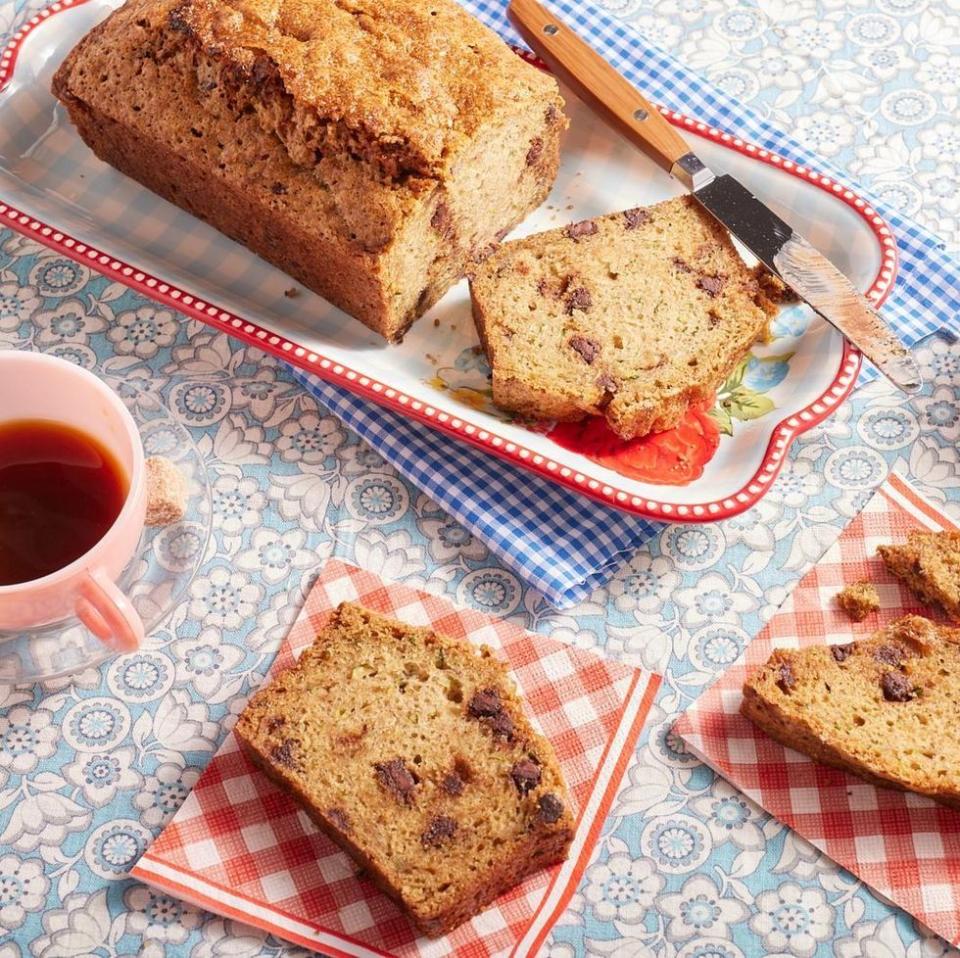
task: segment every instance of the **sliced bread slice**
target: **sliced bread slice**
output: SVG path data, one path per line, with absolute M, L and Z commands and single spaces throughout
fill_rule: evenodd
M 565 859 L 573 835 L 574 819 L 562 774 L 551 744 L 532 729 L 511 679 L 491 651 L 392 620 L 353 604 L 343 603 L 300 660 L 253 697 L 234 728 L 247 755 L 299 801 L 314 821 L 360 863 L 367 874 L 405 909 L 421 931 L 435 936 L 453 929 L 532 872 Z
M 950 806 L 960 806 L 960 630 L 939 626 L 920 616 L 905 616 L 866 639 L 842 645 L 808 647 L 797 650 L 775 650 L 765 665 L 745 682 L 741 712 L 774 739 L 819 761 L 849 771 L 878 785 L 922 793 Z
M 903 581 L 922 601 L 942 609 L 951 620 L 960 623 L 960 531 L 928 532 L 916 530 L 909 533 L 908 542 L 903 545 L 879 546 L 877 550 L 889 571 Z
M 505 243 L 476 269 L 470 284 L 475 322 L 492 370 L 493 401 L 502 408 L 533 418 L 572 421 L 603 414 L 615 433 L 627 439 L 676 426 L 689 405 L 710 398 L 755 341 L 765 337 L 781 286 L 770 276 L 747 268 L 733 247 L 728 233 L 689 197 L 679 197 L 646 209 L 630 209 Z

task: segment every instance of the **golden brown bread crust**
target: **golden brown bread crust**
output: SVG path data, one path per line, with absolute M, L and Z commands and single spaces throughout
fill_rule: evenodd
M 300 802 L 320 828 L 354 857 L 382 890 L 404 907 L 422 932 L 436 936 L 453 929 L 532 872 L 565 859 L 575 828 L 562 774 L 550 744 L 532 729 L 503 666 L 484 650 L 391 620 L 345 602 L 298 663 L 254 696 L 234 729 L 246 754 Z
M 392 341 L 396 339 L 511 228 L 546 197 L 559 165 L 559 137 L 566 123 L 556 85 L 489 36 L 488 46 L 506 59 L 504 68 L 527 93 L 514 99 L 489 97 L 489 112 L 470 111 L 470 124 L 455 125 L 446 148 L 451 166 L 434 164 L 423 173 L 391 165 L 402 153 L 400 135 L 387 134 L 388 120 L 399 123 L 407 114 L 380 115 L 375 109 L 358 126 L 351 112 L 367 101 L 344 89 L 340 114 L 331 88 L 322 102 L 295 99 L 284 84 L 303 42 L 280 32 L 271 47 L 278 60 L 262 52 L 252 64 L 239 40 L 224 47 L 201 42 L 208 35 L 229 39 L 222 22 L 242 19 L 237 37 L 243 39 L 246 20 L 228 5 L 183 4 L 175 0 L 129 0 L 82 40 L 57 70 L 52 87 L 83 137 L 99 156 L 168 199 L 202 217 Z M 310 64 L 367 53 L 380 47 L 376 24 L 337 9 L 344 20 L 326 47 L 323 35 L 310 44 Z M 381 45 L 395 50 L 403 23 L 413 22 L 409 0 L 388 0 L 372 6 L 397 13 Z M 444 22 L 466 18 L 465 30 L 485 32 L 449 0 L 437 0 Z M 326 10 L 328 0 L 299 0 L 297 17 Z M 410 143 L 432 142 L 427 126 L 410 128 Z M 284 26 L 284 3 L 269 8 Z M 444 77 L 434 71 L 425 79 L 440 85 Z M 253 3 L 245 16 L 257 20 Z
M 921 793 L 951 807 L 960 807 L 960 702 L 955 691 L 960 687 L 960 629 L 943 628 L 919 616 L 905 616 L 866 639 L 839 646 L 816 646 L 795 650 L 778 650 L 744 683 L 741 712 L 779 743 L 803 752 L 815 760 L 854 773 L 876 785 Z
M 907 543 L 900 545 L 881 545 L 877 551 L 889 571 L 902 580 L 920 600 L 942 610 L 953 622 L 960 622 L 960 532 L 953 531 L 933 532 L 914 530 L 909 533 Z
M 756 340 L 765 338 L 778 286 L 745 267 L 726 232 L 687 196 L 647 208 L 614 213 L 504 244 L 470 275 L 474 319 L 492 370 L 493 401 L 500 407 L 533 418 L 570 421 L 603 414 L 613 432 L 627 439 L 674 427 L 691 404 L 710 399 Z
M 510 114 L 525 103 L 541 110 L 556 100 L 556 83 L 515 56 L 500 40 L 454 2 L 415 0 L 181 0 L 172 13 L 173 21 L 207 56 L 227 66 L 256 89 L 275 83 L 290 101 L 273 105 L 274 115 L 265 119 L 289 147 L 296 161 L 311 166 L 314 152 L 349 152 L 376 166 L 391 180 L 407 177 L 445 178 L 493 116 Z

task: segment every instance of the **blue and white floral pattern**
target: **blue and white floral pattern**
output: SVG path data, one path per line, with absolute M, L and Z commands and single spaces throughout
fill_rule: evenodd
M 756 910 L 750 921 L 750 928 L 761 937 L 769 953 L 786 953 L 802 958 L 810 958 L 815 954 L 818 943 L 828 941 L 833 937 L 835 918 L 834 909 L 828 904 L 823 890 L 814 888 L 804 889 L 796 882 L 788 881 L 780 885 L 777 889 L 763 892 L 756 899 Z
M 375 475 L 356 478 L 348 485 L 345 496 L 345 503 L 349 511 L 356 518 L 376 525 L 390 523 L 407 510 L 410 500 L 402 483 L 388 475 Z
M 21 774 L 32 771 L 41 759 L 47 759 L 55 753 L 59 734 L 50 711 L 43 709 L 32 710 L 22 706 L 16 706 L 0 716 L 0 768 L 4 768 L 13 773 Z
M 521 586 L 516 577 L 511 573 L 501 569 L 489 568 L 468 573 L 462 580 L 458 589 L 458 599 L 462 604 L 471 605 L 485 612 L 500 615 L 507 615 L 517 607 L 521 598 Z
M 15 855 L 4 855 L 0 860 L 0 931 L 7 933 L 12 932 L 23 924 L 28 912 L 38 912 L 43 908 L 50 885 L 49 879 L 45 876 L 43 862 L 39 859 L 22 859 Z
M 157 305 L 10 231 L 0 231 L 0 347 L 38 348 L 95 371 L 118 389 L 134 414 L 149 402 L 164 404 L 192 436 L 210 474 L 213 535 L 209 544 L 188 524 L 156 537 L 157 559 L 173 570 L 201 565 L 190 596 L 142 649 L 68 681 L 19 690 L 0 685 L 0 958 L 139 955 L 143 958 L 305 958 L 306 952 L 245 926 L 189 908 L 125 878 L 129 865 L 177 810 L 267 668 L 296 613 L 313 569 L 331 554 L 570 642 L 657 669 L 665 680 L 580 887 L 543 951 L 550 958 L 608 955 L 618 958 L 759 958 L 764 955 L 902 958 L 958 954 L 884 902 L 697 762 L 670 730 L 672 723 L 760 627 L 892 466 L 906 473 L 960 521 L 960 347 L 932 339 L 916 353 L 931 387 L 909 403 L 875 383 L 797 442 L 772 493 L 741 517 L 710 526 L 670 525 L 579 608 L 558 614 L 502 566 L 474 536 L 405 482 L 302 391 L 280 361 Z M 953 3 L 924 0 L 766 0 L 738 6 L 714 0 L 605 0 L 606 5 L 781 126 L 789 126 L 871 188 L 960 247 L 960 126 L 956 119 L 959 82 Z M 802 335 L 810 315 L 800 306 L 780 314 L 778 334 Z M 459 375 L 486 382 L 482 356 L 468 349 L 455 364 Z M 176 444 L 157 433 L 150 451 L 176 457 Z M 772 364 L 747 370 L 763 386 L 779 373 Z M 17 1 L 19 22 L 45 0 Z M 0 30 L 13 24 L 10 3 L 0 6 Z
M 669 873 L 686 873 L 695 869 L 705 861 L 712 847 L 712 842 L 702 823 L 687 815 L 679 815 L 651 819 L 641 833 L 641 845 L 645 852 L 656 861 L 661 871 Z
M 728 937 L 731 925 L 744 921 L 749 913 L 743 902 L 732 896 L 724 896 L 712 878 L 699 874 L 693 876 L 686 881 L 679 892 L 662 896 L 658 903 L 658 907 L 665 917 L 669 918 L 665 934 L 669 941 L 680 942 L 694 937 L 709 936 L 722 939 Z
M 110 666 L 107 672 L 107 683 L 113 693 L 119 698 L 131 701 L 149 702 L 162 697 L 172 685 L 174 680 L 174 671 L 172 663 L 165 654 L 153 651 L 143 651 L 123 655 L 116 659 Z
M 72 748 L 82 752 L 98 752 L 115 746 L 127 736 L 131 722 L 129 709 L 122 700 L 105 697 L 83 698 L 66 711 L 63 717 L 62 731 L 63 737 Z
M 137 822 L 130 820 L 118 819 L 101 826 L 91 834 L 84 846 L 84 858 L 91 871 L 102 878 L 110 880 L 124 877 L 129 870 L 146 849 L 151 837 L 150 833 Z
M 647 858 L 632 859 L 628 854 L 614 853 L 604 862 L 594 864 L 587 870 L 584 897 L 592 906 L 594 913 L 600 921 L 617 920 L 628 923 L 636 923 L 641 920 L 666 882 L 658 873 L 655 863 Z

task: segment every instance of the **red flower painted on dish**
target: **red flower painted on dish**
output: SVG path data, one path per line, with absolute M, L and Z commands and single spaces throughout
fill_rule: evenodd
M 578 422 L 557 424 L 546 434 L 564 448 L 584 455 L 593 461 L 624 476 L 648 483 L 666 485 L 685 485 L 699 478 L 719 447 L 720 433 L 717 423 L 708 413 L 715 403 L 713 397 L 691 407 L 677 428 L 631 440 L 624 440 L 610 430 L 603 417 L 594 417 Z

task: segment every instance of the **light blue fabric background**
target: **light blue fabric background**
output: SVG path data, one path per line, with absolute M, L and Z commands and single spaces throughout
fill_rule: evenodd
M 630 958 L 738 958 L 774 954 L 927 958 L 945 953 L 939 942 L 736 794 L 682 751 L 667 731 L 675 716 L 730 662 L 894 464 L 956 517 L 960 515 L 960 352 L 937 339 L 918 350 L 930 387 L 910 404 L 875 383 L 793 448 L 789 463 L 768 498 L 746 515 L 711 527 L 668 526 L 605 587 L 574 608 L 558 614 L 330 417 L 270 358 L 158 307 L 7 232 L 0 232 L 0 348 L 33 348 L 58 353 L 126 383 L 134 406 L 137 391 L 160 396 L 196 441 L 213 481 L 214 540 L 187 602 L 142 651 L 65 681 L 27 689 L 0 688 L 0 958 L 133 955 L 217 958 L 298 954 L 298 949 L 174 902 L 124 878 L 125 871 L 178 805 L 270 664 L 314 568 L 330 554 L 515 620 L 535 630 L 644 665 L 666 677 L 658 701 L 585 880 L 550 942 L 550 958 L 591 954 Z M 957 3 L 774 0 L 734 7 L 715 0 L 625 0 L 608 7 L 803 139 L 956 245 L 960 239 L 957 190 L 960 128 L 955 118 L 960 77 Z M 26 6 L 0 5 L 0 31 L 20 22 Z

